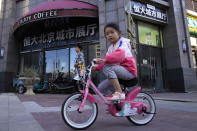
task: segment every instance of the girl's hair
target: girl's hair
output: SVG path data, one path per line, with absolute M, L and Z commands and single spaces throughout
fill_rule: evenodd
M 114 29 L 119 32 L 121 32 L 119 26 L 115 23 L 108 23 L 104 28 L 104 34 L 107 27 L 110 27 Z
M 75 46 L 77 47 L 81 50 L 80 51 L 82 50 L 82 46 L 81 46 L 78 44 Z

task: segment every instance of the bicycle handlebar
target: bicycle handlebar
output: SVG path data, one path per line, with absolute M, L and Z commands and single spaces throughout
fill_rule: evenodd
M 96 58 L 94 58 L 90 63 L 88 67 L 87 66 L 88 75 L 91 75 L 92 69 L 96 64 L 95 65 L 96 61 Z

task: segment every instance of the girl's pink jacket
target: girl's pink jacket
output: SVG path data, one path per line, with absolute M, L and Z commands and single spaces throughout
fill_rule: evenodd
M 130 40 L 122 37 L 115 45 L 111 45 L 108 49 L 108 51 L 105 57 L 106 61 L 106 63 L 102 62 L 104 61 L 99 61 L 99 65 L 94 69 L 98 70 L 101 70 L 105 64 L 114 64 L 123 66 L 136 77 L 137 77 L 137 70 L 135 58 L 132 56 L 130 44 Z M 122 41 L 122 44 L 119 48 L 120 41 Z

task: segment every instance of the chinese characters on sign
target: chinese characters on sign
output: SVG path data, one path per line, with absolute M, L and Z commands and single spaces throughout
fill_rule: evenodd
M 76 28 L 72 28 L 66 29 L 58 30 L 54 32 L 43 33 L 38 35 L 36 35 L 32 37 L 29 36 L 24 38 L 23 43 L 23 45 L 24 47 L 38 45 L 36 44 L 41 44 L 50 43 L 58 41 L 64 41 L 74 39 L 79 39 L 85 37 L 94 36 L 96 32 L 97 26 L 97 24 L 91 24 L 89 25 L 77 26 Z
M 166 11 L 161 10 L 152 5 L 148 4 L 144 4 L 136 1 L 132 1 L 132 0 L 131 1 L 129 9 L 125 9 L 130 13 L 135 15 L 147 17 L 153 19 L 159 20 L 166 23 L 167 21 L 167 15 Z

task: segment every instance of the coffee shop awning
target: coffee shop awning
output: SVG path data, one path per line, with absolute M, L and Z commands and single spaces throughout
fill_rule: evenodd
M 88 3 L 84 2 L 77 1 L 73 0 L 59 0 L 61 1 L 56 1 L 46 2 L 42 4 L 31 10 L 18 20 L 17 21 L 14 26 L 13 28 L 15 32 L 19 27 L 21 27 L 24 25 L 37 21 L 45 19 L 55 18 L 60 17 L 96 17 L 98 16 L 97 7 Z

